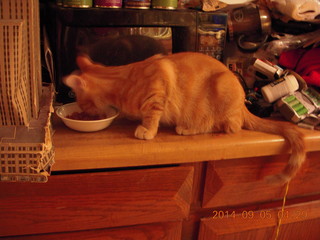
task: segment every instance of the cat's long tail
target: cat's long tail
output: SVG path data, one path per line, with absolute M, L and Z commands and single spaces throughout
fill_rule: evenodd
M 305 146 L 303 135 L 294 124 L 287 122 L 276 121 L 265 119 L 260 118 L 252 114 L 245 108 L 244 113 L 244 128 L 250 130 L 259 131 L 283 136 L 291 146 L 291 150 L 292 152 L 287 165 L 281 173 L 274 175 L 269 176 L 266 178 L 267 182 L 275 184 L 285 184 L 293 178 L 300 168 L 306 157 Z

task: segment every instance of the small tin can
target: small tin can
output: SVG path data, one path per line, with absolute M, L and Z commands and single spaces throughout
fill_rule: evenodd
M 151 0 L 124 0 L 124 6 L 125 8 L 142 9 L 149 9 L 151 5 Z
M 122 0 L 95 0 L 94 3 L 94 7 L 107 8 L 121 8 L 122 6 Z
M 63 6 L 63 0 L 56 0 L 56 4 L 59 6 Z
M 152 0 L 152 8 L 157 9 L 173 10 L 177 9 L 178 4 L 178 0 Z
M 93 3 L 93 1 L 91 0 L 63 0 L 63 6 L 65 7 L 82 8 L 88 8 L 92 7 Z

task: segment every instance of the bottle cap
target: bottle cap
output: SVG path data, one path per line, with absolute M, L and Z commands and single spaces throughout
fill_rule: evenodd
M 295 76 L 290 74 L 291 75 L 288 75 L 284 77 L 286 79 L 288 90 L 289 88 L 289 93 L 292 93 L 299 89 L 299 84 Z

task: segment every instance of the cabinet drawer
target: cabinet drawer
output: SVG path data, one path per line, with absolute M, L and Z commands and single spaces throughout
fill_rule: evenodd
M 282 213 L 281 208 L 263 209 L 256 211 L 244 211 L 236 213 L 229 211 L 221 211 L 216 213 L 210 218 L 201 219 L 199 235 L 197 240 L 220 240 L 249 239 L 269 240 L 274 239 L 278 230 L 278 239 L 303 240 L 301 239 L 318 240 L 320 235 L 320 201 L 314 201 L 312 202 L 304 203 L 285 207 L 284 211 Z M 282 217 L 281 220 L 280 228 L 278 229 L 278 217 Z
M 208 163 L 206 177 L 203 200 L 203 207 L 207 208 L 242 205 L 259 202 L 273 201 L 283 198 L 285 186 L 276 186 L 270 185 L 264 182 L 264 178 L 269 175 L 281 172 L 287 163 L 289 155 L 278 156 L 273 156 L 254 158 L 213 161 Z M 320 152 L 309 152 L 305 163 L 295 178 L 291 182 L 289 187 L 288 198 L 300 196 L 320 193 L 320 162 L 319 160 Z
M 179 221 L 186 217 L 189 212 L 193 179 L 193 167 L 170 167 L 150 169 L 92 173 L 57 175 L 51 176 L 48 182 L 44 184 L 20 183 L 0 183 L 0 236 L 72 231 L 151 223 L 156 222 Z
M 161 223 L 151 224 L 139 225 L 128 227 L 122 227 L 107 229 L 92 230 L 75 232 L 63 233 L 43 234 L 37 235 L 21 236 L 7 237 L 6 240 L 72 240 L 91 240 L 95 239 L 112 240 L 126 239 L 135 240 L 149 239 L 156 240 L 180 240 L 181 236 L 182 222 L 168 222 L 166 223 Z

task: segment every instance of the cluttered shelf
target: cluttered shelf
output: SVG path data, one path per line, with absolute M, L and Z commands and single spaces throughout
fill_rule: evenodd
M 88 169 L 109 168 L 158 165 L 201 162 L 211 160 L 215 160 L 241 158 L 278 155 L 289 151 L 283 138 L 279 136 L 251 131 L 243 130 L 236 134 L 209 134 L 190 136 L 180 136 L 176 134 L 173 128 L 169 128 L 161 127 L 155 139 L 147 141 L 139 140 L 134 137 L 134 131 L 137 123 L 123 119 L 117 119 L 112 123 L 110 127 L 102 131 L 90 133 L 82 133 L 71 130 L 64 125 L 59 119 L 54 119 L 54 125 L 55 133 L 53 138 L 56 154 L 53 171 L 62 171 Z M 320 131 L 301 129 L 305 136 L 307 152 L 320 151 Z
M 67 8 L 61 7 L 51 4 L 50 7 L 58 16 L 61 21 L 66 25 L 87 27 L 90 26 L 104 26 L 102 27 L 119 25 L 126 26 L 169 26 L 196 26 L 196 10 L 186 9 L 173 11 L 167 10 L 161 11 L 152 9 L 142 10 L 138 9 L 112 8 Z M 86 18 L 86 22 L 82 20 Z

